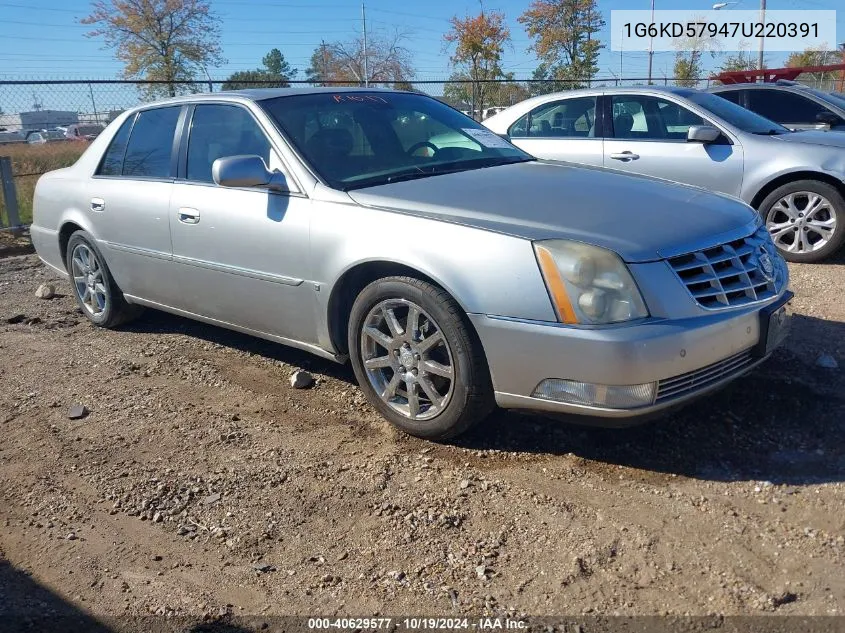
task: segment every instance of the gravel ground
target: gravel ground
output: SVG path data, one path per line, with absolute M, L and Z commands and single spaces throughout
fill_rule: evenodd
M 153 311 L 118 332 L 96 329 L 83 318 L 65 287 L 32 255 L 11 255 L 0 261 L 0 613 L 62 613 L 69 608 L 100 616 L 156 614 L 203 617 L 287 614 L 324 615 L 732 614 L 845 615 L 845 315 L 843 259 L 824 265 L 791 266 L 795 314 L 791 339 L 768 363 L 725 390 L 665 419 L 632 430 L 594 430 L 540 417 L 500 412 L 452 445 L 431 444 L 393 431 L 365 402 L 348 369 L 290 349 Z M 293 390 L 287 379 L 299 367 L 318 379 L 312 389 Z M 44 282 L 57 283 L 58 297 L 37 299 L 34 290 Z M 838 369 L 817 366 L 822 354 L 837 360 Z M 72 405 L 84 405 L 84 417 L 69 420 Z

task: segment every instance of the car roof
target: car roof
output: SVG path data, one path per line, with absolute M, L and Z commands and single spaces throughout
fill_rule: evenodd
M 732 90 L 747 89 L 776 89 L 790 91 L 794 89 L 804 90 L 808 90 L 809 87 L 799 83 L 793 82 L 788 83 L 768 82 L 742 82 L 738 83 L 733 83 L 714 86 L 708 89 L 709 92 L 716 92 Z
M 147 107 L 168 104 L 191 103 L 206 100 L 219 100 L 223 99 L 259 101 L 276 98 L 302 95 L 327 93 L 336 94 L 363 92 L 398 92 L 404 94 L 409 94 L 409 92 L 382 88 L 370 88 L 341 86 L 331 87 L 298 86 L 283 88 L 255 88 L 205 93 L 199 93 L 179 96 L 144 104 L 143 108 Z

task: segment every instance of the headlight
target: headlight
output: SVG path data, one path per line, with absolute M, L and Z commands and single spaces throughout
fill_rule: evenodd
M 560 321 L 564 323 L 603 324 L 626 321 L 648 316 L 648 312 L 641 295 L 627 267 L 616 253 L 606 249 L 578 242 L 563 240 L 547 240 L 533 243 L 540 268 Z

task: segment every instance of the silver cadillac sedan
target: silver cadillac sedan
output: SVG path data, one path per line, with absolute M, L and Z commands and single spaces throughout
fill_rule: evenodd
M 296 347 L 339 362 L 350 361 L 367 399 L 392 423 L 413 435 L 437 440 L 455 436 L 499 406 L 588 416 L 587 420 L 619 425 L 674 407 L 726 384 L 768 357 L 788 332 L 788 273 L 757 213 L 737 200 L 651 179 L 539 161 L 435 98 L 407 92 L 348 89 L 282 89 L 194 95 L 136 108 L 121 115 L 94 141 L 74 166 L 42 176 L 35 191 L 32 238 L 42 261 L 68 280 L 82 312 L 96 325 L 113 328 L 137 316 L 143 307 L 160 309 Z

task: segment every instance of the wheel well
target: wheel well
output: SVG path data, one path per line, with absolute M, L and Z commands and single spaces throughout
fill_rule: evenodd
M 844 183 L 829 175 L 817 172 L 806 171 L 804 172 L 794 172 L 780 176 L 765 185 L 753 198 L 751 205 L 754 209 L 758 209 L 763 200 L 774 190 L 783 185 L 800 180 L 813 180 L 825 183 L 834 187 L 845 197 L 845 183 Z
M 59 232 L 59 246 L 62 259 L 66 267 L 67 265 L 66 258 L 68 242 L 72 234 L 77 231 L 81 230 L 83 228 L 72 222 L 66 222 L 61 228 Z
M 408 276 L 440 286 L 436 281 L 414 268 L 393 262 L 381 261 L 361 263 L 345 272 L 335 285 L 330 296 L 328 308 L 329 330 L 332 343 L 339 353 L 348 353 L 347 339 L 348 323 L 353 303 L 362 289 L 375 280 L 392 276 Z

